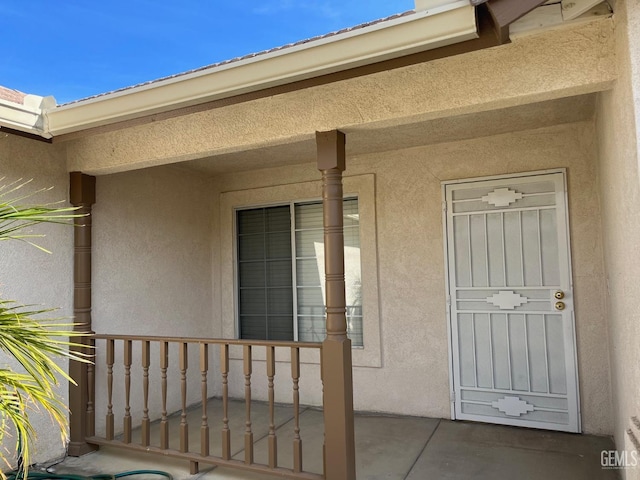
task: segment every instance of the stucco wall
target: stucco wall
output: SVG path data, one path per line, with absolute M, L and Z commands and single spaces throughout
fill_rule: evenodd
M 634 100 L 636 127 L 636 141 L 638 146 L 636 150 L 640 151 L 640 2 L 636 1 L 629 1 L 629 6 L 622 11 L 621 15 L 627 14 L 627 32 L 629 53 L 629 57 L 631 72 L 632 92 Z M 619 53 L 623 56 L 623 51 Z
M 208 182 L 200 176 L 174 167 L 164 167 L 97 178 L 93 236 L 93 326 L 96 333 L 212 337 L 211 290 L 211 195 L 207 188 Z M 133 355 L 132 410 L 135 425 L 139 425 L 142 406 L 141 359 L 138 341 Z M 114 372 L 118 380 L 114 384 L 114 400 L 117 430 L 122 424 L 124 390 L 122 356 L 119 352 Z M 169 378 L 173 388 L 169 406 L 172 412 L 180 406 L 178 358 L 176 349 L 171 349 Z M 190 375 L 189 404 L 199 400 L 199 371 L 196 349 L 189 354 Z M 158 350 L 151 351 L 153 368 L 150 409 L 159 413 L 160 398 L 158 376 Z M 104 344 L 99 344 L 97 363 L 97 378 L 105 379 Z M 99 381 L 97 385 L 97 408 L 103 408 L 106 400 L 106 383 Z M 104 415 L 98 415 L 98 430 L 103 424 Z
M 313 132 L 334 129 L 382 128 L 457 115 L 474 113 L 600 91 L 608 87 L 615 79 L 614 58 L 611 54 L 612 22 L 602 18 L 520 38 L 510 44 L 373 74 L 236 104 L 231 104 L 171 118 L 159 116 L 146 123 L 135 122 L 127 128 L 90 135 L 72 134 L 68 137 L 70 169 L 93 174 L 103 174 L 189 160 L 277 144 L 284 144 L 313 138 Z
M 612 91 L 600 94 L 597 109 L 597 130 L 599 141 L 599 176 L 602 200 L 604 243 L 607 289 L 607 310 L 612 370 L 612 394 L 615 417 L 615 438 L 618 449 L 635 449 L 625 432 L 630 426 L 630 417 L 640 415 L 640 355 L 638 347 L 640 343 L 640 261 L 638 240 L 640 236 L 640 189 L 638 145 L 640 121 L 640 17 L 640 3 L 633 1 L 625 2 L 618 0 L 615 13 L 616 35 L 616 52 L 618 60 L 619 79 Z M 623 471 L 627 478 L 640 478 L 640 469 L 630 469 Z
M 612 20 L 602 19 L 523 38 L 509 45 L 299 91 L 135 125 L 130 128 L 67 137 L 71 168 L 95 174 L 130 170 L 134 171 L 98 177 L 98 201 L 95 208 L 94 323 L 96 332 L 207 336 L 234 336 L 232 207 L 241 199 L 248 204 L 319 196 L 318 177 L 314 164 L 230 173 L 210 179 L 173 167 L 152 166 L 307 139 L 317 130 L 342 127 L 354 137 L 362 126 L 379 128 L 466 113 L 478 112 L 607 89 L 615 79 L 611 40 Z M 601 346 L 607 334 L 603 300 L 603 255 L 595 167 L 595 132 L 592 123 L 580 123 L 544 129 L 369 155 L 349 156 L 346 184 L 371 177 L 374 201 L 364 206 L 372 216 L 371 235 L 363 239 L 363 250 L 375 263 L 372 295 L 376 308 L 367 321 L 374 320 L 378 342 L 368 342 L 364 352 L 354 352 L 356 409 L 444 417 L 450 416 L 447 333 L 444 300 L 444 269 L 440 181 L 559 167 L 568 167 L 583 428 L 590 433 L 612 433 L 607 349 Z M 321 392 L 319 382 L 302 380 L 303 402 L 320 404 Z M 243 381 L 239 360 L 232 362 L 232 393 L 242 395 Z M 319 378 L 318 366 L 311 357 L 305 367 L 305 378 Z M 256 375 L 254 396 L 264 399 L 266 378 Z M 279 400 L 287 400 L 288 386 L 280 383 Z M 104 403 L 104 383 L 98 383 L 98 401 Z M 141 404 L 136 399 L 133 414 L 139 419 Z M 190 401 L 198 400 L 196 389 L 190 389 Z M 150 395 L 157 408 L 159 395 Z M 220 393 L 218 382 L 210 393 Z
M 595 172 L 594 125 L 587 122 L 419 148 L 348 158 L 345 185 L 361 175 L 373 175 L 375 180 L 375 242 L 378 276 L 380 348 L 381 366 L 359 366 L 354 354 L 354 399 L 355 409 L 450 418 L 448 354 L 441 199 L 441 181 L 561 167 L 567 167 L 568 176 L 580 383 L 583 429 L 590 433 L 612 433 L 607 352 L 601 341 L 607 335 L 603 299 L 603 266 L 598 189 Z M 224 286 L 232 283 L 233 257 L 229 239 L 233 231 L 228 211 L 233 205 L 224 199 L 234 192 L 256 191 L 253 204 L 261 199 L 266 187 L 278 186 L 282 200 L 287 200 L 304 183 L 319 179 L 314 163 L 298 166 L 223 175 L 213 180 L 220 211 L 214 215 L 214 318 L 222 334 L 233 330 L 233 302 Z M 318 386 L 302 386 L 303 401 L 317 404 L 321 401 Z M 303 370 L 303 376 L 318 377 L 318 366 L 310 362 Z M 305 198 L 313 197 L 315 188 L 305 189 Z M 255 395 L 259 396 L 267 390 L 256 389 Z M 268 202 L 277 200 L 269 194 Z M 372 280 L 363 275 L 365 283 Z
M 39 243 L 54 253 L 49 255 L 24 243 L 16 242 L 0 242 L 0 298 L 15 300 L 23 304 L 43 305 L 48 308 L 60 307 L 59 311 L 51 313 L 51 317 L 66 317 L 69 323 L 73 314 L 73 228 L 55 225 L 43 225 L 32 230 L 47 235 Z M 68 200 L 68 178 L 63 150 L 52 145 L 0 132 L 0 180 L 2 186 L 19 179 L 33 179 L 32 183 L 21 190 L 28 192 L 53 186 L 53 190 L 35 196 L 33 202 L 43 203 Z M 61 440 L 59 432 L 52 425 L 51 419 L 46 415 L 32 411 L 29 416 L 35 427 L 37 439 L 32 460 L 42 462 L 63 456 L 66 447 Z M 58 392 L 65 403 L 68 396 L 68 383 L 62 380 Z M 4 438 L 2 449 L 13 449 L 12 438 Z M 0 368 L 5 366 L 7 358 L 0 355 Z M 10 368 L 15 368 L 15 363 L 9 363 Z M 65 369 L 67 362 L 60 362 Z
M 449 418 L 450 409 L 440 181 L 566 166 L 568 174 L 580 387 L 583 427 L 588 433 L 613 433 L 608 350 L 603 341 L 611 333 L 611 359 L 615 369 L 616 439 L 621 446 L 629 416 L 638 413 L 640 373 L 626 365 L 638 365 L 638 260 L 632 255 L 640 231 L 636 125 L 633 104 L 640 96 L 640 38 L 629 38 L 628 24 L 639 31 L 640 4 L 629 0 L 627 17 L 622 0 L 618 0 L 616 40 L 622 75 L 613 92 L 601 95 L 598 113 L 599 148 L 595 143 L 596 131 L 590 122 L 349 158 L 345 184 L 357 184 L 356 177 L 372 179 L 373 205 L 362 205 L 371 219 L 362 247 L 375 263 L 374 275 L 367 276 L 378 342 L 368 342 L 364 353 L 357 352 L 354 377 L 356 409 Z M 309 137 L 315 129 L 368 125 L 385 126 L 540 101 L 607 88 L 615 79 L 609 19 L 549 32 L 502 47 L 305 90 L 78 139 L 58 147 L 0 134 L 0 177 L 35 177 L 37 186 L 56 186 L 46 199 L 67 198 L 67 182 L 63 148 L 71 151 L 70 167 L 92 173 L 105 173 L 173 162 Z M 317 195 L 319 174 L 312 164 L 222 175 L 211 180 L 177 167 L 160 167 L 98 177 L 94 219 L 94 329 L 99 332 L 217 337 L 233 332 L 233 297 L 227 294 L 234 285 L 229 196 L 239 192 L 259 199 L 266 189 L 287 199 L 301 190 Z M 56 253 L 51 256 L 34 252 L 23 245 L 2 245 L 0 294 L 23 301 L 62 307 L 62 315 L 72 315 L 72 231 L 48 226 L 46 245 Z M 35 460 L 47 460 L 64 451 L 47 419 L 37 419 L 40 441 Z M 303 371 L 302 393 L 305 403 L 321 403 L 318 365 L 310 358 Z M 605 233 L 609 310 L 605 311 L 602 224 Z M 139 372 L 137 368 L 133 383 L 137 398 L 132 412 L 136 423 L 141 413 Z M 233 393 L 241 394 L 240 361 L 233 361 Z M 254 380 L 256 398 L 264 398 L 266 378 L 259 376 Z M 98 408 L 105 407 L 105 383 L 97 383 Z M 198 386 L 199 372 L 192 367 L 189 384 Z M 157 382 L 152 393 L 152 409 L 158 410 Z M 104 375 L 104 356 L 98 356 L 98 375 Z M 199 390 L 190 389 L 189 403 L 199 400 Z M 173 355 L 170 378 L 179 378 Z M 600 158 L 597 183 L 595 152 L 598 147 Z M 175 396 L 169 408 L 175 410 L 180 403 Z M 116 384 L 116 395 L 122 397 L 122 383 Z M 281 395 L 290 390 L 285 381 L 280 388 Z M 600 215 L 600 188 L 605 215 Z M 122 366 L 117 366 L 116 377 L 122 379 Z M 198 365 L 193 351 L 189 364 Z M 442 79 L 434 90 L 433 77 Z M 120 402 L 115 415 L 123 414 Z M 380 95 L 372 102 L 371 91 Z

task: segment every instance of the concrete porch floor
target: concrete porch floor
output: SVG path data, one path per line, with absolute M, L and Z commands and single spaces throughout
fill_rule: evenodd
M 570 434 L 485 424 L 426 418 L 357 414 L 355 422 L 357 479 L 421 480 L 426 479 L 515 479 L 522 480 L 619 479 L 619 471 L 602 469 L 600 463 L 601 451 L 615 448 L 610 438 L 597 436 Z M 266 480 L 278 477 L 213 466 L 201 463 L 198 475 L 190 475 L 188 462 L 169 459 L 161 456 L 127 452 L 113 448 L 103 448 L 98 451 L 79 458 L 69 457 L 52 469 L 57 473 L 71 473 L 85 475 L 147 469 L 168 471 L 175 479 L 206 480 L 222 479 Z M 323 420 L 321 411 L 302 408 L 300 417 L 304 470 L 320 473 L 322 469 Z M 279 406 L 276 410 L 279 465 L 291 467 L 292 462 L 293 415 L 291 407 Z M 268 406 L 255 402 L 252 406 L 252 416 L 256 462 L 267 463 Z M 230 422 L 234 458 L 243 458 L 244 402 L 230 402 Z M 220 452 L 219 430 L 214 422 L 220 409 L 220 400 L 211 400 L 209 411 L 211 452 L 217 456 Z M 195 407 L 189 412 L 190 442 L 191 451 L 198 451 L 200 433 L 201 411 Z M 177 449 L 179 416 L 172 416 L 171 428 L 172 447 Z M 157 424 L 152 427 L 152 438 L 156 438 Z

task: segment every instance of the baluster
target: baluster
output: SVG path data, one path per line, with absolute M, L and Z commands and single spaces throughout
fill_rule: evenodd
M 106 421 L 106 436 L 107 440 L 113 440 L 114 436 L 114 421 L 112 397 L 113 397 L 113 380 L 114 350 L 114 340 L 109 338 L 106 342 L 106 351 L 107 373 L 107 393 L 108 399 Z
M 326 409 L 325 395 L 324 382 L 325 384 L 324 367 L 323 369 L 324 364 L 323 360 L 324 350 L 320 348 L 320 369 L 321 391 L 321 396 L 322 400 L 323 410 Z M 323 441 L 322 450 L 323 460 L 324 472 L 326 472 L 326 467 L 327 463 L 326 456 L 326 429 L 323 435 Z
M 208 344 L 202 343 L 200 346 L 200 367 L 202 379 L 201 383 L 202 399 L 202 413 L 201 436 L 201 456 L 209 456 L 209 431 L 207 409 L 207 404 L 208 400 L 207 389 L 208 357 Z
M 143 417 L 141 427 L 141 444 L 144 446 L 149 446 L 150 442 L 150 424 L 148 403 L 149 397 L 149 377 L 150 355 L 150 341 L 142 341 L 142 356 L 143 378 Z
M 162 400 L 162 413 L 160 425 L 160 447 L 163 449 L 169 449 L 169 436 L 167 410 L 167 372 L 169 361 L 169 343 L 165 341 L 160 344 L 160 358 L 161 378 Z
M 131 443 L 131 416 L 130 412 L 131 376 L 132 352 L 132 340 L 124 340 L 124 356 L 125 378 L 125 405 L 124 428 L 124 443 Z
M 187 376 L 186 376 L 188 365 L 188 343 L 181 343 L 180 346 L 179 359 L 179 363 L 181 374 L 181 400 L 182 408 L 180 426 L 180 451 L 184 453 L 189 451 L 188 438 L 187 407 Z
M 293 382 L 293 398 L 294 420 L 293 458 L 294 472 L 299 473 L 302 471 L 302 443 L 300 435 L 299 397 L 299 385 L 300 369 L 299 348 L 295 347 L 291 347 L 291 374 Z
M 267 358 L 268 395 L 269 401 L 269 432 L 268 436 L 269 458 L 269 468 L 276 468 L 277 464 L 277 439 L 275 429 L 275 396 L 274 387 L 275 365 L 275 347 L 271 346 L 266 346 Z
M 250 345 L 245 345 L 243 348 L 245 387 L 246 424 L 245 433 L 245 464 L 253 464 L 253 433 L 251 427 L 251 385 L 252 363 L 252 349 Z
M 228 412 L 228 383 L 229 361 L 229 344 L 220 345 L 220 366 L 222 377 L 222 398 L 223 414 L 222 443 L 222 458 L 225 460 L 230 460 L 231 454 L 230 434 Z
M 95 410 L 94 406 L 95 384 L 95 368 L 93 363 L 89 363 L 87 366 L 87 408 L 86 412 L 87 432 L 87 436 L 95 436 Z M 92 354 L 95 350 L 95 340 L 89 340 L 91 348 L 88 353 Z

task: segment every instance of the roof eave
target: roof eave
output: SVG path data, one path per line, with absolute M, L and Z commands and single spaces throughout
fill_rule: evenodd
M 61 106 L 44 110 L 48 136 L 54 136 L 99 126 L 264 89 L 355 67 L 457 43 L 478 37 L 474 7 L 466 0 L 461 0 L 439 8 L 415 13 L 355 30 L 243 60 L 222 65 Z
M 0 127 L 11 129 L 49 139 L 52 135 L 47 128 L 46 121 L 42 114 L 45 109 L 54 108 L 56 104 L 54 97 L 42 97 L 34 95 L 26 95 L 22 104 L 0 99 Z

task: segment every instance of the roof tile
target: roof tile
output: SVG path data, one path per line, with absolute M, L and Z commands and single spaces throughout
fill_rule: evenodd
M 8 101 L 19 104 L 24 104 L 24 99 L 26 94 L 17 90 L 7 88 L 0 85 L 0 100 Z

